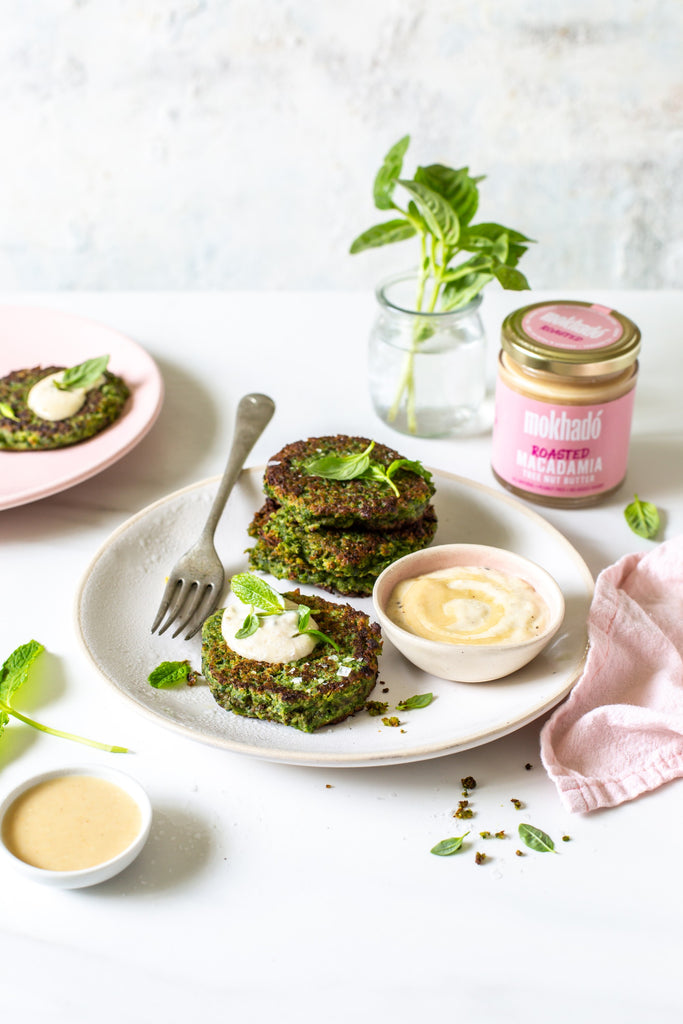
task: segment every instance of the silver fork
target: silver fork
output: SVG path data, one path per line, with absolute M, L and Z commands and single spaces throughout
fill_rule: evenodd
M 250 451 L 270 420 L 275 410 L 275 403 L 266 395 L 256 393 L 244 396 L 238 405 L 233 439 L 226 467 L 208 517 L 198 540 L 176 563 L 170 573 L 151 631 L 162 634 L 179 618 L 179 623 L 173 635 L 174 639 L 184 628 L 189 629 L 184 640 L 189 640 L 200 628 L 205 619 L 213 612 L 221 596 L 225 576 L 224 569 L 214 546 L 214 534 L 225 505 Z

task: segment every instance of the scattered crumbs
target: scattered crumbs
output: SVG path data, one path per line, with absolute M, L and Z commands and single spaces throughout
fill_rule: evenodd
M 400 732 L 405 734 L 406 732 L 406 730 L 402 728 L 401 727 Z
M 382 722 L 385 726 L 390 727 L 399 727 L 400 723 L 399 719 L 395 716 L 382 717 Z
M 524 852 L 522 850 L 518 849 L 516 851 L 515 850 L 516 856 L 521 857 L 525 856 Z
M 464 790 L 471 790 L 475 789 L 477 784 L 475 779 L 471 775 L 461 779 L 461 784 Z
M 374 716 L 384 715 L 388 709 L 388 702 L 374 701 L 366 701 L 365 707 L 369 715 Z
M 381 692 L 385 694 L 390 692 L 388 687 L 384 687 Z
M 200 676 L 199 672 L 195 670 L 190 670 L 187 677 L 186 681 L 186 685 L 189 687 L 195 686 Z
M 567 842 L 571 840 L 571 837 L 568 835 L 564 835 L 561 837 L 563 842 Z
M 479 833 L 480 837 L 484 839 L 491 839 L 493 834 L 489 831 L 486 830 Z
M 465 799 L 460 801 L 457 809 L 454 813 L 453 816 L 459 819 L 469 819 L 473 817 L 474 812 L 469 806 L 469 801 Z
M 511 798 L 511 801 L 510 801 L 517 810 L 522 809 L 524 806 L 523 802 L 516 798 Z
M 484 864 L 487 859 L 487 854 L 478 851 L 475 855 L 475 863 L 479 865 Z
M 504 830 L 499 830 L 499 831 L 495 833 L 495 838 L 498 839 L 502 839 L 506 838 L 506 834 Z
M 532 770 L 533 766 L 531 763 L 526 763 L 525 765 L 525 769 L 528 770 Z
M 326 786 L 325 788 L 329 789 L 334 788 L 332 784 L 326 784 Z

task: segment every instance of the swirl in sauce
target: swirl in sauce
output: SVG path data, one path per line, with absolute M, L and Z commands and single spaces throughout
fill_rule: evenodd
M 519 577 L 479 566 L 456 566 L 401 581 L 393 590 L 388 603 L 387 614 L 394 623 L 411 633 L 432 640 L 457 644 L 480 645 L 502 643 L 521 643 L 533 639 L 546 628 L 549 616 L 547 605 L 531 585 Z

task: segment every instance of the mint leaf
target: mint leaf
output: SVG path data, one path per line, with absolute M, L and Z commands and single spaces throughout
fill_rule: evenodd
M 77 388 L 83 388 L 87 389 L 95 383 L 105 370 L 110 356 L 106 355 L 91 359 L 65 370 L 61 381 L 55 381 L 55 386 L 61 390 L 73 390 Z
M 148 677 L 148 681 L 151 686 L 158 689 L 172 686 L 180 682 L 186 682 L 192 669 L 188 660 L 183 661 L 164 661 L 151 672 Z
M 626 521 L 633 532 L 646 539 L 655 539 L 660 527 L 660 517 L 657 507 L 653 504 L 639 499 L 637 495 L 634 495 L 634 501 L 625 508 L 624 513 Z
M 252 610 L 247 616 L 239 630 L 235 634 L 235 639 L 244 639 L 254 634 L 261 625 L 260 618 Z
M 370 465 L 370 453 L 376 444 L 373 440 L 363 452 L 346 455 L 338 455 L 332 454 L 310 458 L 303 463 L 303 470 L 307 475 L 318 476 L 328 479 L 343 480 L 348 480 L 361 477 Z
M 470 834 L 469 831 L 462 836 L 448 838 L 441 841 L 431 848 L 430 853 L 440 856 L 450 856 L 459 851 L 466 836 Z
M 232 577 L 230 586 L 232 591 L 238 599 L 247 605 L 251 605 L 264 614 L 277 614 L 284 610 L 284 598 L 263 579 L 251 573 L 239 573 Z

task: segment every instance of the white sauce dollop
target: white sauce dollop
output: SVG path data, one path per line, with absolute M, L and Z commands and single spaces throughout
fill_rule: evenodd
M 27 405 L 36 415 L 45 420 L 54 421 L 65 419 L 76 414 L 85 403 L 87 391 L 99 386 L 104 381 L 102 376 L 88 388 L 75 388 L 71 390 L 62 390 L 55 385 L 55 381 L 62 381 L 64 371 L 59 371 L 43 378 L 34 385 L 30 390 L 27 397 Z
M 297 635 L 298 623 L 297 604 L 285 598 L 285 611 L 280 614 L 261 617 L 261 624 L 257 630 L 248 637 L 236 638 L 235 633 L 239 631 L 251 609 L 249 605 L 242 603 L 234 594 L 230 594 L 222 619 L 222 634 L 229 647 L 237 654 L 245 658 L 271 663 L 284 663 L 296 661 L 310 654 L 316 645 L 316 639 L 308 635 Z M 319 628 L 311 616 L 307 627 L 314 630 Z

